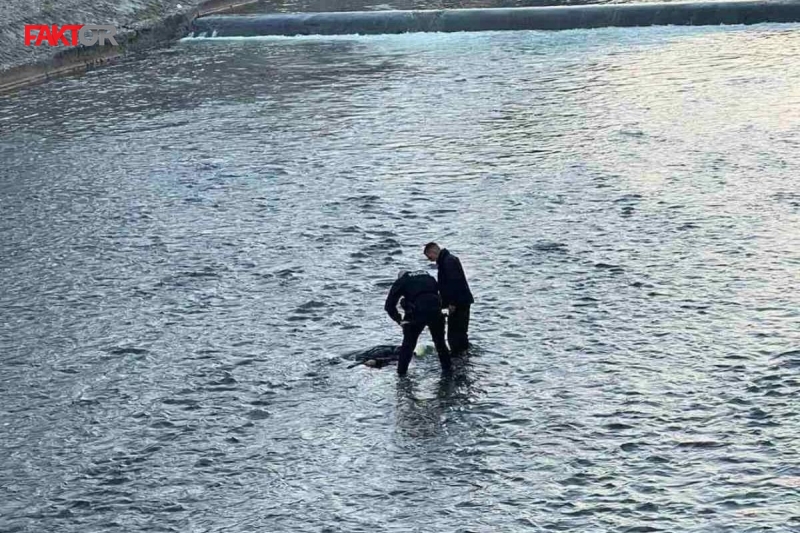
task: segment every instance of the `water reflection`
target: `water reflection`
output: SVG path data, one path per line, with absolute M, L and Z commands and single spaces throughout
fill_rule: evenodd
M 395 424 L 399 434 L 410 439 L 431 439 L 448 435 L 451 424 L 459 424 L 472 402 L 476 400 L 480 391 L 478 390 L 475 377 L 467 355 L 454 359 L 452 372 L 442 373 L 435 386 L 429 381 L 420 382 L 419 378 L 404 376 L 397 379 Z

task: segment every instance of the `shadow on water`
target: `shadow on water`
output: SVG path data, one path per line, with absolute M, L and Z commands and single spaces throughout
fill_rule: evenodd
M 414 439 L 429 439 L 447 435 L 449 424 L 459 417 L 477 397 L 479 392 L 473 370 L 467 355 L 454 359 L 452 372 L 441 373 L 436 381 L 435 390 L 431 381 L 414 375 L 410 376 L 398 377 L 396 395 L 396 428 L 401 435 Z

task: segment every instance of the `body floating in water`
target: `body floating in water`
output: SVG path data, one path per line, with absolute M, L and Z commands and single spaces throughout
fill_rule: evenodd
M 380 345 L 369 349 L 349 353 L 344 356 L 348 359 L 355 362 L 347 368 L 352 368 L 356 366 L 363 365 L 375 368 L 380 368 L 399 360 L 401 346 L 397 345 Z
M 352 368 L 362 365 L 374 368 L 381 368 L 398 361 L 401 353 L 401 345 L 379 345 L 369 349 L 355 351 L 344 354 L 344 358 L 354 362 L 347 367 Z M 430 351 L 420 344 L 413 353 L 418 357 L 422 357 Z

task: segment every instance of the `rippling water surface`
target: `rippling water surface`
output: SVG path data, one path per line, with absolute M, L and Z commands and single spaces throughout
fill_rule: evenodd
M 800 26 L 767 26 L 243 40 L 195 40 L 81 77 L 61 80 L 0 100 L 0 269 L 0 530 L 7 532 L 237 532 L 796 531 L 800 528 L 798 411 L 800 238 Z M 421 246 L 435 238 L 461 257 L 476 295 L 472 328 L 475 350 L 450 379 L 441 379 L 435 355 L 415 359 L 405 382 L 388 369 L 345 368 L 340 353 L 399 340 L 399 332 L 381 310 L 385 293 L 399 266 L 425 267 Z

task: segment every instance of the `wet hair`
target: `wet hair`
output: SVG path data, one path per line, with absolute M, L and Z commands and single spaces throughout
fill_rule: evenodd
M 437 243 L 433 242 L 430 242 L 426 244 L 424 248 L 424 253 L 427 254 L 431 249 L 435 247 L 437 248 L 439 247 Z

